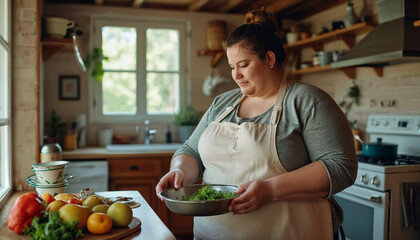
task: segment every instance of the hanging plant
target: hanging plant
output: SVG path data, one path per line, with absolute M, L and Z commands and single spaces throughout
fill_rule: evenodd
M 343 110 L 344 114 L 347 116 L 351 109 L 354 104 L 359 105 L 360 99 L 360 89 L 357 84 L 353 81 L 353 85 L 349 87 L 348 91 L 339 104 L 339 105 Z M 349 121 L 350 125 L 352 129 L 355 129 L 356 128 L 357 120 Z
M 95 78 L 97 82 L 101 82 L 104 74 L 103 65 L 103 61 L 108 61 L 109 57 L 103 55 L 103 50 L 99 48 L 94 48 L 92 53 L 87 55 L 85 63 L 87 68 L 91 70 L 91 76 Z

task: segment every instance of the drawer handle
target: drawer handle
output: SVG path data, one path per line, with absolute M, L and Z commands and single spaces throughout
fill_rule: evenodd
M 140 168 L 136 165 L 133 165 L 128 168 L 131 170 L 137 170 Z

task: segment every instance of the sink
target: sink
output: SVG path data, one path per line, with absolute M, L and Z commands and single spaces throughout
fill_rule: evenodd
M 183 145 L 184 144 L 178 143 L 168 143 L 164 144 L 110 144 L 106 146 L 106 149 L 110 151 L 117 152 L 131 152 L 152 151 L 175 151 Z

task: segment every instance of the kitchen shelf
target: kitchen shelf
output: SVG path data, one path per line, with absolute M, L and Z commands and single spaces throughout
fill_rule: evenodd
M 330 71 L 335 70 L 337 69 L 331 68 L 330 64 L 325 66 L 320 66 L 308 68 L 293 70 L 295 71 L 290 71 L 288 74 L 292 76 L 296 79 L 299 79 L 301 75 L 315 73 Z M 339 68 L 347 77 L 351 79 L 355 79 L 356 75 L 356 68 L 354 67 L 347 67 L 343 68 Z
M 42 46 L 43 56 L 43 61 L 45 61 L 49 60 L 52 56 L 58 52 L 67 52 L 69 53 L 74 52 L 73 41 L 71 38 L 42 38 L 41 43 L 42 41 L 43 47 Z
M 342 40 L 351 49 L 355 44 L 355 36 L 369 32 L 375 28 L 376 24 L 372 23 L 365 22 L 361 22 L 353 25 L 349 27 L 332 31 L 316 36 L 307 39 L 301 40 L 291 44 L 285 45 L 285 50 L 290 51 L 297 51 L 307 47 L 312 47 L 316 51 L 323 51 L 323 45 L 326 43 L 338 40 Z
M 211 63 L 211 67 L 213 68 L 217 66 L 218 62 L 220 61 L 222 57 L 226 55 L 225 51 L 223 50 L 198 50 L 197 53 L 198 56 L 213 56 Z
M 285 45 L 285 50 L 290 53 L 299 52 L 304 48 L 311 47 L 316 51 L 322 51 L 324 44 L 330 42 L 338 40 L 342 40 L 350 49 L 356 44 L 356 35 L 367 33 L 374 29 L 377 24 L 365 22 L 361 22 L 346 28 L 336 30 L 313 37 L 307 39 L 301 40 L 291 44 Z M 288 75 L 293 77 L 299 79 L 301 75 L 322 72 L 336 70 L 336 68 L 332 68 L 328 65 L 326 66 L 320 66 L 302 69 L 293 70 L 288 72 Z M 345 73 L 348 78 L 352 79 L 356 79 L 356 67 L 347 67 L 343 68 L 337 68 Z M 376 75 L 381 77 L 383 74 L 382 67 L 373 67 Z

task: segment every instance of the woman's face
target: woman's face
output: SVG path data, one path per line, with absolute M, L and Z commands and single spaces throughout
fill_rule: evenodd
M 246 49 L 240 46 L 240 44 L 235 44 L 227 49 L 227 56 L 233 78 L 240 88 L 243 94 L 249 96 L 260 96 L 265 94 L 268 89 L 269 91 L 272 86 L 266 83 L 269 79 L 266 78 L 268 71 L 272 72 L 271 71 L 268 62 L 260 59 L 257 55 L 251 53 Z

